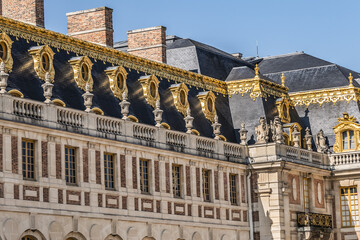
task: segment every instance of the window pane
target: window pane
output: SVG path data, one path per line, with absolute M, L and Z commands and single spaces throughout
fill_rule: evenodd
M 148 161 L 146 160 L 141 159 L 140 162 L 140 188 L 142 192 L 148 193 L 149 191 L 149 182 L 148 169 Z
M 35 179 L 34 168 L 35 170 L 34 163 L 35 165 L 34 152 L 34 142 L 30 140 L 22 140 L 22 160 L 23 178 L 26 179 L 31 179 L 31 180 Z
M 104 172 L 105 184 L 105 188 L 110 189 L 114 189 L 114 155 L 110 154 L 104 154 Z
M 346 131 L 342 133 L 343 145 L 343 149 L 346 150 L 348 149 L 348 138 L 347 133 L 349 132 Z
M 65 147 L 65 174 L 66 182 L 68 183 L 75 184 L 76 182 L 76 163 L 75 148 L 69 147 Z

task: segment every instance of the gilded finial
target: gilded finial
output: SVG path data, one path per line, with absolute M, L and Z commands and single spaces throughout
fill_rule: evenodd
M 349 87 L 354 87 L 353 82 L 353 77 L 351 73 L 349 73 L 349 78 L 348 76 L 349 82 Z
M 282 87 L 283 86 L 285 86 L 285 77 L 284 73 L 282 73 L 281 80 Z
M 259 74 L 259 69 L 258 64 L 256 64 L 255 71 L 255 75 L 258 76 Z

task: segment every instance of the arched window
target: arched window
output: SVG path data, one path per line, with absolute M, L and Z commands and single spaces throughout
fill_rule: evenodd
M 350 130 L 349 130 L 342 132 L 342 146 L 343 150 L 350 150 L 355 149 L 354 135 L 354 131 Z

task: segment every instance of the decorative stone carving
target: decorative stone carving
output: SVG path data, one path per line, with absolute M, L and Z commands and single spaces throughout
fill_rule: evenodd
M 129 112 L 130 102 L 127 101 L 128 98 L 127 91 L 124 91 L 122 95 L 122 100 L 119 104 L 121 108 L 121 112 L 123 116 L 122 119 L 125 120 L 130 120 L 128 116 Z
M 189 90 L 185 84 L 183 83 L 179 83 L 181 84 L 174 84 L 169 87 L 171 88 L 169 88 L 173 96 L 174 102 L 174 104 L 177 110 L 185 116 L 186 116 L 186 112 L 189 105 L 188 98 L 188 94 Z
M 47 45 L 42 45 L 44 46 L 39 46 L 31 47 L 29 51 L 33 58 L 34 64 L 34 69 L 40 79 L 45 81 L 46 72 L 47 73 L 48 73 L 50 77 L 51 83 L 53 83 L 55 76 L 55 70 L 53 64 L 54 53 L 51 48 Z
M 49 73 L 46 73 L 45 76 L 45 83 L 40 86 L 42 87 L 44 92 L 43 94 L 45 98 L 45 100 L 44 102 L 48 104 L 52 103 L 52 101 L 50 100 L 52 96 L 52 91 L 54 86 L 51 82 L 51 78 Z
M 283 128 L 280 117 L 276 116 L 270 126 L 271 127 L 272 135 L 272 140 L 275 142 L 280 144 L 284 144 L 285 143 L 284 141 Z
M 0 93 L 2 94 L 6 93 L 7 82 L 8 80 L 9 74 L 5 72 L 5 66 L 4 62 L 1 62 L 0 65 Z
M 159 90 L 158 92 L 159 81 L 155 75 L 147 75 L 149 76 L 144 76 L 139 79 L 140 84 L 141 83 L 143 91 L 144 96 L 147 103 L 154 108 L 156 107 L 156 101 L 160 99 Z
M 298 129 L 297 125 L 295 125 L 293 129 L 292 136 L 293 141 L 293 145 L 294 147 L 298 147 L 299 149 L 300 145 L 300 134 L 301 134 Z
M 90 59 L 86 56 L 81 56 L 79 57 L 75 57 L 70 59 L 69 62 L 73 68 L 74 74 L 74 79 L 80 89 L 86 91 L 85 87 L 87 83 L 88 85 L 89 83 L 89 91 L 91 92 L 93 89 L 93 80 L 91 72 L 93 64 Z
M 260 117 L 259 121 L 259 125 L 255 128 L 255 130 L 257 137 L 257 143 L 267 143 L 269 139 L 269 126 L 266 122 L 266 121 L 265 117 Z
M 81 96 L 84 98 L 84 102 L 85 108 L 86 106 L 85 112 L 91 112 L 92 100 L 94 95 L 91 93 L 90 92 L 90 85 L 87 83 L 85 86 L 85 90 L 86 92 Z
M 2 56 L 0 53 L 0 61 L 5 63 L 5 71 L 6 73 L 10 73 L 12 71 L 13 65 L 13 59 L 11 54 L 11 50 L 13 42 L 8 35 L 4 32 L 3 31 L 0 35 L 0 46 L 2 50 Z
M 221 132 L 220 129 L 221 129 L 221 125 L 218 121 L 218 115 L 215 115 L 214 122 L 212 125 L 213 129 L 213 134 L 215 135 L 214 139 L 219 140 L 220 138 L 219 136 Z
M 190 107 L 188 107 L 187 112 L 187 116 L 184 118 L 187 130 L 187 132 L 185 132 L 190 134 L 192 133 L 193 123 L 194 118 L 191 116 L 191 112 Z
M 245 145 L 247 145 L 247 135 L 248 131 L 245 127 L 245 123 L 241 123 L 241 129 L 239 130 L 240 138 L 240 144 Z
M 156 124 L 155 126 L 160 128 L 161 127 L 162 127 L 161 123 L 162 119 L 163 110 L 160 109 L 160 100 L 157 100 L 156 103 L 156 107 L 154 111 L 153 112 Z
M 202 92 L 197 95 L 197 96 L 201 103 L 202 111 L 204 114 L 206 118 L 212 122 L 214 122 L 215 114 L 216 116 L 215 101 L 216 97 L 212 91 L 207 91 L 209 92 Z
M 126 81 L 127 77 L 127 73 L 125 69 L 121 66 L 118 66 L 114 67 L 110 67 L 105 70 L 105 72 L 109 78 L 110 88 L 114 95 L 114 96 L 120 100 L 122 100 L 122 95 L 124 91 L 128 91 Z
M 305 130 L 305 136 L 304 136 L 307 149 L 308 150 L 312 150 L 312 135 L 310 133 L 310 129 L 307 127 Z
M 319 152 L 326 153 L 328 152 L 329 148 L 326 142 L 326 136 L 325 138 L 322 128 L 317 135 L 316 138 L 317 151 Z

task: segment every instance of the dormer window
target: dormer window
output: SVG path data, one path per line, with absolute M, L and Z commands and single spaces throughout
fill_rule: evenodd
M 352 150 L 355 149 L 354 135 L 354 131 L 350 130 L 346 131 L 345 130 L 342 134 L 343 149 L 344 151 L 348 150 Z
M 0 56 L 2 60 L 6 60 L 7 59 L 7 55 L 8 49 L 6 44 L 3 40 L 1 43 L 0 41 Z
M 30 48 L 29 51 L 30 54 L 33 58 L 34 65 L 34 69 L 38 76 L 41 80 L 45 81 L 45 77 L 46 73 L 49 73 L 50 78 L 51 82 L 53 82 L 55 77 L 55 70 L 53 65 L 54 53 L 51 48 L 47 45 L 42 45 L 44 46 L 35 46 Z
M 128 91 L 126 83 L 127 75 L 127 73 L 125 69 L 121 66 L 117 66 L 113 67 L 110 67 L 105 70 L 105 72 L 107 75 L 109 80 L 110 86 L 111 91 L 113 92 L 114 96 L 120 100 L 124 100 L 122 98 L 123 93 Z
M 47 53 L 43 53 L 41 59 L 41 65 L 43 69 L 45 72 L 49 72 L 50 68 L 50 59 L 48 54 Z
M 215 96 L 212 91 L 207 91 L 209 92 L 202 92 L 197 95 L 198 99 L 199 99 L 201 104 L 202 110 L 206 118 L 212 122 L 214 122 L 214 118 L 216 114 L 215 101 Z
M 82 80 L 86 81 L 87 83 L 89 76 L 89 69 L 86 63 L 83 63 L 81 69 L 81 74 Z
M 169 88 L 173 96 L 174 105 L 179 112 L 185 116 L 186 116 L 186 112 L 188 107 L 189 107 L 188 97 L 188 93 L 189 91 L 187 87 L 184 83 L 179 83 L 181 84 L 174 84 L 169 87 L 171 88 Z
M 78 86 L 78 87 L 84 91 L 86 91 L 85 87 L 87 83 L 88 84 L 89 84 L 90 89 L 90 93 L 93 89 L 93 79 L 91 73 L 92 68 L 93 64 L 90 59 L 86 56 L 82 56 L 78 57 L 74 57 L 69 60 L 74 72 L 74 79 Z
M 10 72 L 12 71 L 13 63 L 13 59 L 11 55 L 11 50 L 13 41 L 10 38 L 6 33 L 2 32 L 0 35 L 0 57 L 1 61 L 0 62 L 4 62 L 6 72 Z
M 154 108 L 156 107 L 156 101 L 161 99 L 160 98 L 160 97 L 158 89 L 159 85 L 159 81 L 156 77 L 155 75 L 147 75 L 149 76 L 144 76 L 140 77 L 139 81 L 142 87 L 143 91 L 144 97 L 147 103 Z

